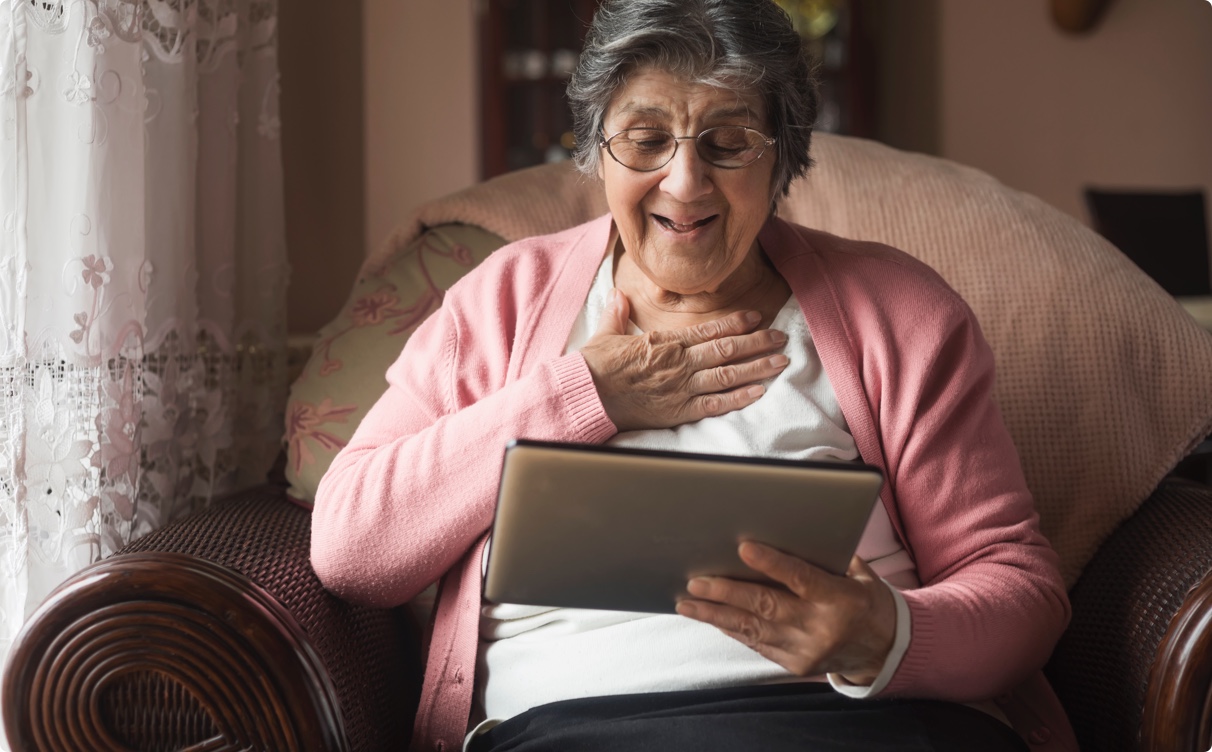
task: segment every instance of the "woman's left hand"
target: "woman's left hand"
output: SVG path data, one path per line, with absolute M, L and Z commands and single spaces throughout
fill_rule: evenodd
M 896 606 L 892 593 L 863 560 L 853 556 L 846 576 L 833 575 L 802 560 L 758 543 L 745 541 L 739 548 L 740 557 L 747 566 L 786 586 L 787 590 L 767 585 L 716 577 L 696 577 L 687 584 L 692 598 L 678 603 L 677 613 L 712 625 L 795 674 L 803 677 L 834 672 L 855 685 L 870 685 L 881 671 L 894 640 L 896 627 Z

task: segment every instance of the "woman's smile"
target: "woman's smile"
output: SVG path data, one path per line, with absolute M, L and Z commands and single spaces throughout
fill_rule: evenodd
M 738 170 L 718 167 L 703 159 L 694 135 L 722 126 L 740 126 L 759 130 L 765 126 L 763 101 L 757 96 L 706 84 L 688 82 L 664 70 L 646 69 L 635 72 L 615 95 L 605 117 L 605 138 L 629 129 L 651 129 L 675 135 L 677 146 L 668 162 L 655 170 L 634 170 L 604 154 L 601 170 L 608 201 L 623 246 L 624 264 L 631 264 L 643 274 L 629 280 L 649 290 L 624 290 L 630 294 L 640 293 L 638 301 L 676 300 L 680 310 L 693 309 L 703 313 L 728 308 L 738 297 L 766 273 L 765 265 L 752 263 L 762 256 L 756 238 L 770 213 L 774 156 L 771 152 Z
M 676 237 L 685 240 L 696 240 L 704 234 L 696 231 L 705 228 L 716 220 L 720 215 L 713 214 L 701 219 L 679 219 L 654 213 L 652 217 L 659 226 Z

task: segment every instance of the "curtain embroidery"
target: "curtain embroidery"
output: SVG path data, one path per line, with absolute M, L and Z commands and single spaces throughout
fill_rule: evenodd
M 0 0 L 0 661 L 26 617 L 62 579 L 137 537 L 236 488 L 262 481 L 281 449 L 286 391 L 285 287 L 288 275 L 283 224 L 276 47 L 276 2 L 264 0 Z

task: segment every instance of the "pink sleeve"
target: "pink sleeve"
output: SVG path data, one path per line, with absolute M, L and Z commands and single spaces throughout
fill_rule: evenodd
M 1071 615 L 1055 552 L 1039 530 L 1038 519 L 1012 442 L 993 398 L 994 358 L 970 310 L 956 300 L 924 358 L 899 360 L 900 378 L 888 379 L 889 403 L 900 406 L 880 418 L 889 475 L 903 529 L 923 587 L 903 593 L 911 614 L 911 644 L 885 693 L 933 697 L 964 702 L 995 697 L 1020 683 L 1043 666 Z
M 311 563 L 324 585 L 344 599 L 387 607 L 404 603 L 442 575 L 491 524 L 503 450 L 514 437 L 598 443 L 616 432 L 602 407 L 583 357 L 577 352 L 545 361 L 511 381 L 506 375 L 513 334 L 505 327 L 477 326 L 477 339 L 470 339 L 470 327 L 459 327 L 457 315 L 446 305 L 419 327 L 388 374 L 388 389 L 363 420 L 350 442 L 338 455 L 319 485 L 313 517 Z

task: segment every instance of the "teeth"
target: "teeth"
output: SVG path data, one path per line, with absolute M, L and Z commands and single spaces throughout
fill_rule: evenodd
M 677 232 L 688 232 L 702 226 L 710 221 L 711 217 L 706 218 L 695 222 L 683 224 L 674 222 L 668 218 L 659 215 L 655 215 L 660 222 L 667 227 Z

